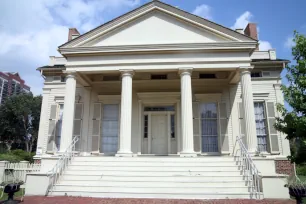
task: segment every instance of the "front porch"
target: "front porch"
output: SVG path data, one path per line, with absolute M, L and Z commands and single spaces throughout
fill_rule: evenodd
M 244 113 L 237 104 L 242 101 L 253 104 L 252 96 L 242 97 L 238 96 L 241 88 L 238 84 L 241 74 L 250 83 L 250 70 L 242 69 L 241 73 L 236 70 L 206 70 L 178 69 L 177 71 L 149 72 L 139 72 L 131 71 L 90 73 L 86 72 L 66 72 L 67 77 L 64 97 L 54 97 L 55 103 L 51 105 L 51 110 L 49 122 L 49 132 L 47 148 L 47 153 L 59 153 L 64 151 L 71 142 L 73 135 L 81 138 L 75 148 L 84 155 L 92 154 L 125 156 L 148 155 L 178 155 L 185 156 L 208 155 L 228 155 L 232 153 L 235 140 L 237 135 L 241 135 L 239 118 L 252 118 L 249 111 Z M 252 131 L 256 141 L 256 130 L 255 127 Z M 238 112 L 247 115 L 238 117 Z M 252 87 L 247 84 L 248 92 Z M 254 149 L 253 142 L 249 149 Z

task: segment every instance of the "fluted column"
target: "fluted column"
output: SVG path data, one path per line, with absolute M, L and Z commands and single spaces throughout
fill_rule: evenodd
M 254 110 L 253 92 L 252 89 L 251 74 L 252 66 L 248 67 L 242 67 L 240 68 L 241 78 L 242 98 L 242 102 L 244 109 L 245 126 L 245 130 L 247 145 L 248 151 L 251 153 L 255 153 L 257 149 L 257 141 L 256 126 Z
M 119 145 L 119 149 L 116 155 L 117 156 L 132 156 L 131 145 L 131 137 L 132 115 L 132 83 L 133 71 L 131 70 L 123 70 L 121 71 L 122 75 L 122 82 L 121 101 L 121 105 L 120 126 L 120 132 Z
M 65 91 L 64 106 L 63 119 L 62 128 L 61 139 L 60 148 L 60 152 L 64 152 L 72 142 L 73 130 L 74 117 L 75 103 L 76 83 L 76 72 L 74 71 L 70 71 L 65 73 L 67 74 L 66 79 Z
M 192 69 L 190 68 L 179 69 L 179 73 L 181 77 L 181 126 L 182 134 L 181 132 L 182 138 L 182 151 L 180 152 L 180 156 L 183 157 L 196 157 L 196 153 L 194 152 L 193 135 L 193 119 L 192 112 L 193 114 L 192 107 L 192 96 L 191 77 Z

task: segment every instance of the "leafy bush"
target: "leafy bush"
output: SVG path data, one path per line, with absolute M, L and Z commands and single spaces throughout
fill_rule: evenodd
M 306 176 L 306 165 L 298 165 L 297 167 L 296 165 L 296 169 L 297 175 L 299 175 Z
M 35 154 L 36 153 L 31 153 L 18 149 L 4 154 L 0 154 L 0 161 L 7 161 L 12 162 L 29 161 L 31 163 L 33 163 L 33 157 Z

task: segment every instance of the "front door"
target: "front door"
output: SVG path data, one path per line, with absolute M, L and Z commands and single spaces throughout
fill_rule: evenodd
M 152 154 L 155 154 L 164 155 L 168 154 L 168 148 L 167 129 L 167 114 L 153 114 L 151 117 L 151 136 L 152 140 L 151 144 L 152 148 Z

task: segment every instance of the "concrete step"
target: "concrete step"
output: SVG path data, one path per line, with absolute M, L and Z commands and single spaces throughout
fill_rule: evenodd
M 214 192 L 208 192 L 210 193 L 203 192 L 199 194 L 191 193 L 190 194 L 186 193 L 137 193 L 139 192 L 133 193 L 112 192 L 108 192 L 82 191 L 75 191 L 71 190 L 67 191 L 62 191 L 54 190 L 52 194 L 52 196 L 74 196 L 91 197 L 112 198 L 150 198 L 171 199 L 226 199 L 249 199 L 251 198 L 250 193 L 245 193 L 239 192 L 241 193 L 229 192 L 224 192 L 220 193 Z
M 180 171 L 203 171 L 201 170 L 210 171 L 227 171 L 238 170 L 238 166 L 221 166 L 223 167 L 217 166 L 205 166 L 207 167 L 199 166 L 186 166 L 188 165 L 180 166 L 122 166 L 118 167 L 114 166 L 91 165 L 86 165 L 88 166 L 82 165 L 70 165 L 67 170 L 87 170 L 106 171 L 110 171 L 118 169 L 118 168 L 122 171 L 162 171 L 160 172 L 167 171 L 171 171 L 175 172 Z
M 159 188 L 176 188 L 177 186 L 187 188 L 197 188 L 218 187 L 246 187 L 246 182 L 242 181 L 238 182 L 239 181 L 220 181 L 198 182 L 187 182 L 172 181 L 172 182 L 160 180 L 152 181 L 151 182 L 145 181 L 117 181 L 109 180 L 101 179 L 103 180 L 90 181 L 68 180 L 66 180 L 60 181 L 59 185 L 76 186 L 83 186 L 90 187 L 88 186 L 97 187 L 136 187 L 146 188 L 150 187 L 155 188 L 161 187 Z
M 101 161 L 108 162 L 106 161 L 114 162 L 118 161 L 125 162 L 188 162 L 186 163 L 193 162 L 205 162 L 230 161 L 234 162 L 234 157 L 226 156 L 207 156 L 191 158 L 174 157 L 168 156 L 170 157 L 121 157 L 91 156 L 77 156 L 79 157 L 75 157 L 73 161 L 86 161 L 84 162 L 93 161 Z
M 145 167 L 149 166 L 166 167 L 179 167 L 183 166 L 196 167 L 205 167 L 214 166 L 219 167 L 234 166 L 238 166 L 232 161 L 224 161 L 220 162 L 220 161 L 200 162 L 175 162 L 171 161 L 167 162 L 162 162 L 154 161 L 152 162 L 148 161 L 144 162 L 140 161 L 131 162 L 133 161 L 126 162 L 128 161 L 105 161 L 101 162 L 93 161 L 73 161 L 72 165 L 87 166 L 93 166 L 91 165 L 98 166 L 105 166 L 122 167 L 120 166 L 129 167 L 136 167 L 141 166 Z
M 219 182 L 228 181 L 232 182 L 239 181 L 237 182 L 243 181 L 243 180 L 242 176 L 231 176 L 227 175 L 221 176 L 189 176 L 191 175 L 185 176 L 141 176 L 113 175 L 81 175 L 69 174 L 65 173 L 63 177 L 60 179 L 63 181 L 89 181 L 87 182 L 100 180 L 115 181 L 147 181 L 145 182 L 159 181 L 161 180 L 167 182 L 175 182 L 173 181 L 180 182 Z
M 172 187 L 147 187 L 143 186 L 139 187 L 115 186 L 94 186 L 90 185 L 86 186 L 82 185 L 71 185 L 57 184 L 55 187 L 56 190 L 65 192 L 66 191 L 77 191 L 100 192 L 117 193 L 115 192 L 126 193 L 138 193 L 161 194 L 165 193 L 172 194 L 200 194 L 204 192 L 207 193 L 217 193 L 215 194 L 228 192 L 237 193 L 248 193 L 248 187 L 225 187 L 221 186 L 207 187 L 189 187 L 187 188 L 183 186 L 183 187 L 178 186 L 174 188 Z
M 100 176 L 111 175 L 116 176 L 114 175 L 127 176 L 237 176 L 241 175 L 241 172 L 237 170 L 227 171 L 217 170 L 219 171 L 208 171 L 204 170 L 200 171 L 185 171 L 177 170 L 173 171 L 173 170 L 170 171 L 166 169 L 162 170 L 163 169 L 159 169 L 155 171 L 140 171 L 142 170 L 136 171 L 132 171 L 112 170 L 102 170 L 104 171 L 98 170 L 67 170 L 66 169 L 65 174 L 76 175 L 95 175 Z

